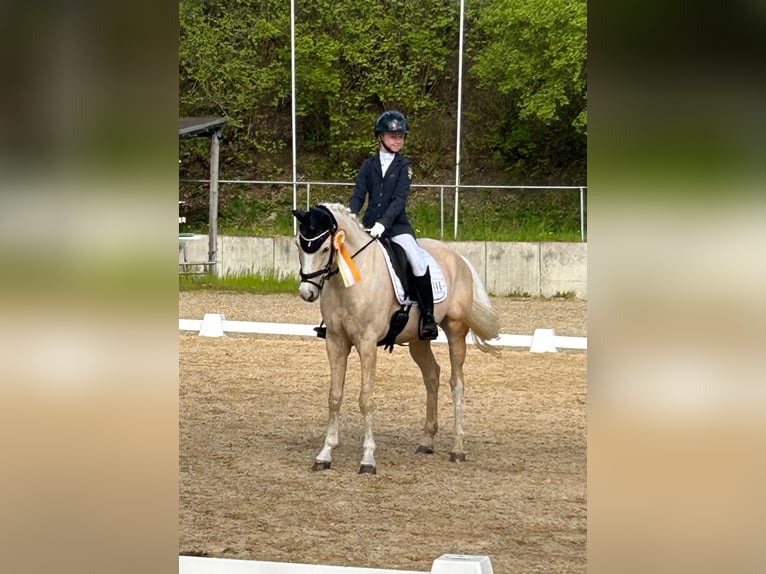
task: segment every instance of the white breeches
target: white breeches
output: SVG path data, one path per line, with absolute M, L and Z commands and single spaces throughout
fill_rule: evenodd
M 410 234 L 402 234 L 391 237 L 391 240 L 399 245 L 405 250 L 407 258 L 413 270 L 414 275 L 418 277 L 423 276 L 427 270 L 427 266 L 416 241 Z

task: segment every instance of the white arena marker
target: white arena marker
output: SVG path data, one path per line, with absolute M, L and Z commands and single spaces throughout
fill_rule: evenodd
M 225 336 L 223 329 L 224 314 L 214 314 L 206 313 L 203 318 L 201 327 L 199 333 L 200 336 L 213 337 L 220 337 Z
M 482 555 L 467 555 L 445 554 L 433 561 L 431 570 L 431 574 L 493 574 L 490 557 Z
M 553 352 L 559 352 L 555 345 L 555 329 L 536 329 L 533 334 L 530 348 L 530 352 L 538 353 Z

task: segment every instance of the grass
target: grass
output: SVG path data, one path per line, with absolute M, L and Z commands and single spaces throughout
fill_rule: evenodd
M 297 295 L 300 283 L 298 279 L 292 276 L 282 277 L 273 273 L 261 274 L 246 273 L 234 274 L 219 277 L 209 273 L 202 274 L 179 274 L 179 291 L 193 291 L 200 290 L 245 293 L 262 294 L 290 294 Z M 551 298 L 560 299 L 573 299 L 577 295 L 572 291 L 559 291 Z M 506 297 L 527 299 L 534 298 L 529 292 L 514 292 L 506 295 Z M 489 292 L 494 297 L 497 294 Z
M 179 291 L 194 291 L 199 290 L 263 294 L 291 294 L 297 296 L 299 285 L 298 279 L 293 277 L 278 277 L 272 274 L 258 274 L 246 273 L 218 277 L 209 273 L 201 274 L 179 275 Z M 572 291 L 560 291 L 551 298 L 562 299 L 574 299 L 576 294 Z M 530 299 L 535 298 L 528 292 L 514 292 L 503 296 L 513 298 Z M 491 297 L 497 295 L 490 292 Z
M 282 277 L 271 274 L 260 274 L 246 273 L 236 274 L 219 277 L 209 273 L 193 275 L 179 275 L 179 291 L 211 290 L 263 294 L 298 293 L 299 279 L 292 277 Z
M 418 236 L 460 240 L 515 241 L 533 242 L 542 241 L 577 242 L 581 240 L 579 191 L 466 189 L 460 191 L 458 211 L 458 230 L 455 238 L 455 205 L 452 190 L 444 189 L 444 222 L 441 211 L 442 199 L 439 188 L 414 188 L 408 201 L 408 216 Z M 286 236 L 293 235 L 292 190 L 290 186 L 261 186 L 245 184 L 221 184 L 221 198 L 219 208 L 218 233 L 222 235 L 249 236 Z M 189 201 L 189 210 L 185 213 L 188 222 L 181 231 L 207 234 L 207 190 L 201 187 L 195 201 Z M 347 204 L 351 191 L 351 187 L 311 186 L 310 205 L 329 201 Z M 306 188 L 299 188 L 298 206 L 306 208 Z

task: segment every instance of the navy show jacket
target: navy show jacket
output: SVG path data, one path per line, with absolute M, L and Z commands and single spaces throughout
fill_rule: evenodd
M 354 190 L 349 206 L 352 212 L 358 215 L 367 198 L 367 206 L 362 221 L 365 228 L 370 228 L 378 221 L 385 227 L 385 236 L 395 236 L 405 233 L 415 236 L 415 232 L 408 220 L 406 212 L 406 205 L 411 187 L 412 172 L 409 160 L 400 153 L 396 153 L 383 178 L 378 152 L 364 161 L 356 178 Z

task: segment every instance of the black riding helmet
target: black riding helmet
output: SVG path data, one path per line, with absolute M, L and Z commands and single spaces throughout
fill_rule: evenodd
M 406 117 L 400 111 L 390 110 L 381 114 L 378 118 L 375 124 L 375 136 L 378 137 L 385 132 L 390 132 L 408 134 L 408 123 Z

